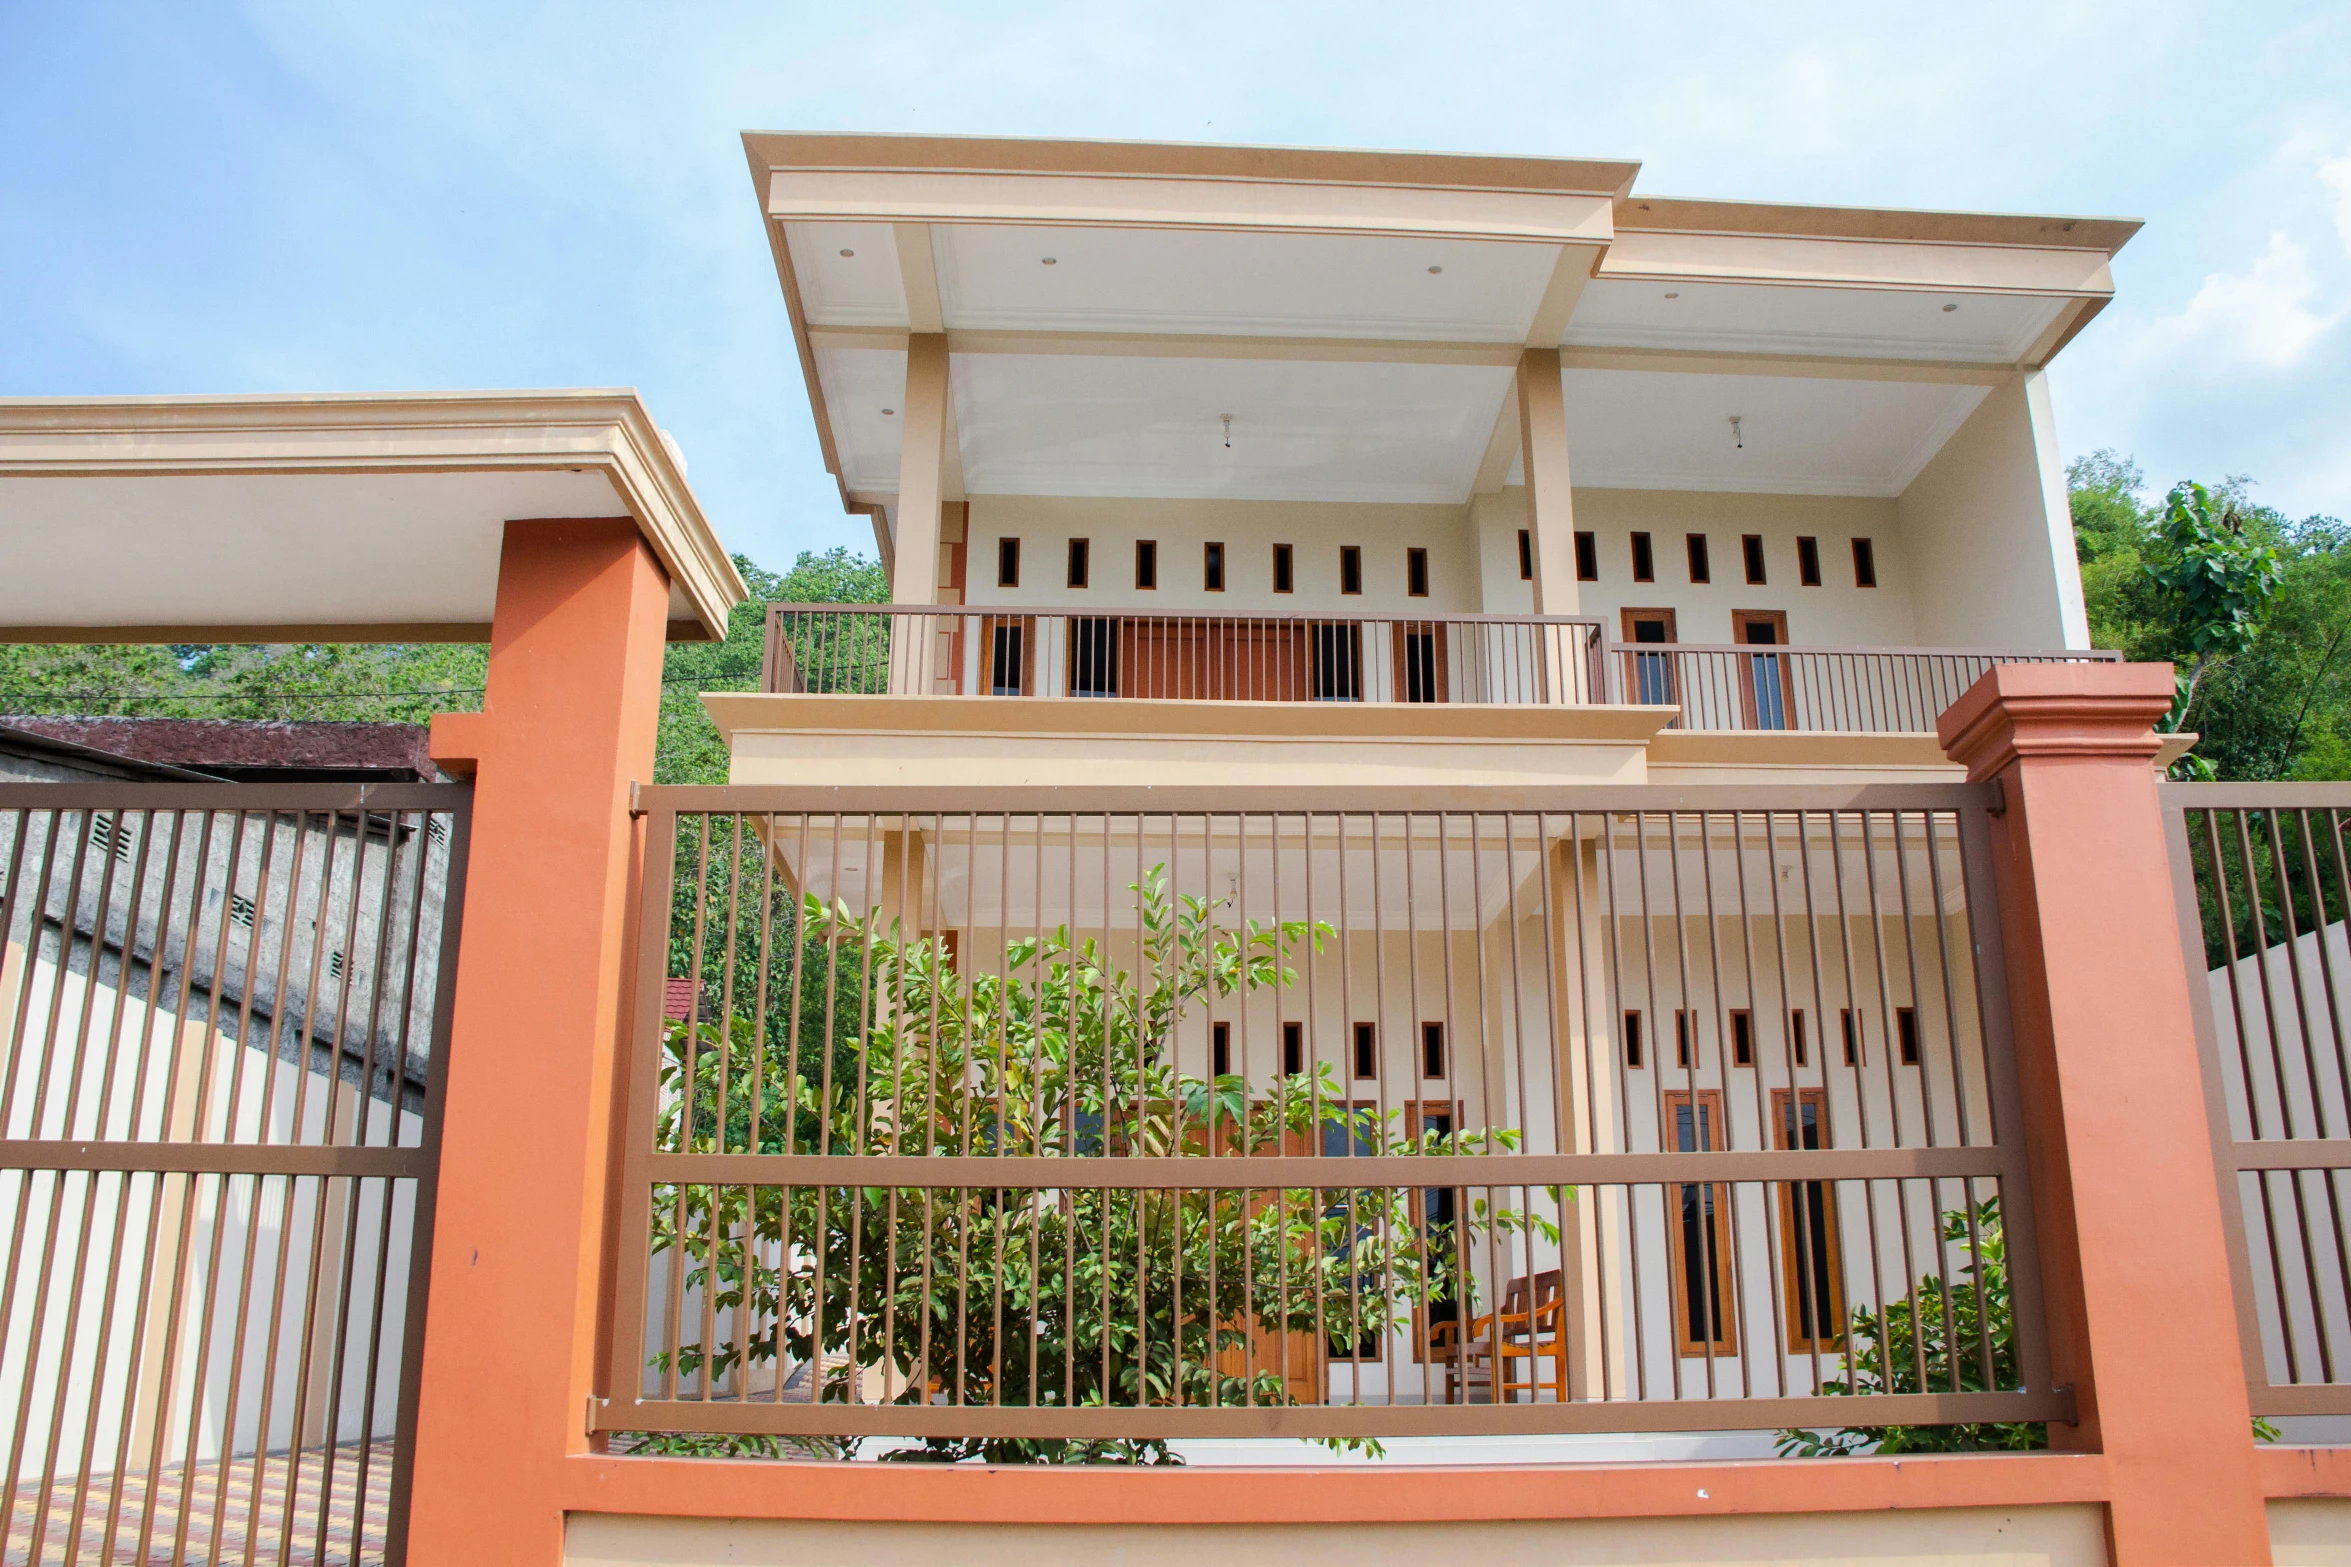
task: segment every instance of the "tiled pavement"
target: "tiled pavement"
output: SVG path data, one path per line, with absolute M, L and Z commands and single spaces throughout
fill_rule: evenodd
M 40 1481 L 19 1485 L 7 1507 L 5 1567 L 74 1563 L 146 1567 L 184 1563 L 324 1567 L 383 1562 L 392 1462 L 392 1443 L 335 1447 L 314 1449 L 168 1467 L 151 1491 L 144 1474 L 123 1475 L 117 1496 L 115 1476 L 95 1475 L 77 1498 L 77 1480 L 61 1479 L 49 1488 L 45 1518 Z M 331 1471 L 326 1488 L 325 1529 L 321 1536 L 321 1480 Z M 111 1550 L 107 1540 L 110 1508 L 114 1518 Z

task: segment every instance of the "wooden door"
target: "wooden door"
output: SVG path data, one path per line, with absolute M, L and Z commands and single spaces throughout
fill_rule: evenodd
M 1622 641 L 1630 645 L 1625 652 L 1623 695 L 1627 702 L 1648 705 L 1679 705 L 1678 657 L 1670 653 L 1646 651 L 1642 649 L 1678 642 L 1675 613 L 1671 608 L 1626 608 L 1621 611 Z
M 1449 701 L 1449 662 L 1446 626 L 1438 621 L 1399 621 L 1393 626 L 1391 663 L 1393 700 L 1410 703 L 1441 703 Z
M 1741 696 L 1745 726 L 1750 729 L 1785 730 L 1793 728 L 1794 696 L 1790 660 L 1784 652 L 1738 655 Z M 1783 647 L 1788 643 L 1786 612 L 1773 610 L 1733 610 L 1732 615 L 1733 640 L 1742 646 Z
M 1785 1182 L 1778 1187 L 1782 1284 L 1788 1350 L 1800 1354 L 1840 1352 L 1845 1317 L 1837 1204 L 1834 1186 L 1827 1182 Z M 1828 1113 L 1824 1088 L 1807 1088 L 1794 1091 L 1782 1088 L 1771 1094 L 1776 1148 L 1814 1150 L 1828 1146 Z

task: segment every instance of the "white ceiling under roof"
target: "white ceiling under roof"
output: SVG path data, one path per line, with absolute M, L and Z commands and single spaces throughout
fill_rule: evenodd
M 1984 386 L 1758 376 L 1571 370 L 1563 374 L 1572 476 L 1579 486 L 1889 497 L 1898 495 L 1988 393 Z M 1736 441 L 1730 422 L 1733 415 L 1741 419 Z
M 1587 284 L 1563 341 L 1579 345 L 2012 363 L 2024 356 L 2055 319 L 2067 301 L 2049 296 L 1947 293 L 1905 290 L 1600 280 Z
M 974 493 L 1455 503 L 1466 497 L 1512 375 L 1508 369 L 1479 366 L 1194 358 L 1108 358 L 980 353 L 954 358 L 951 371 L 966 488 Z M 1222 419 L 1232 419 L 1228 449 Z

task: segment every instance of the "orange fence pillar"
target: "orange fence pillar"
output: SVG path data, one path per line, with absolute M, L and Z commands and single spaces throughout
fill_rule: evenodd
M 501 557 L 484 712 L 435 723 L 435 756 L 476 763 L 473 823 L 451 1033 L 425 1332 L 408 1561 L 435 1566 L 551 1567 L 562 1559 L 561 1467 L 566 1454 L 585 1450 L 603 1232 L 612 1073 L 631 851 L 629 784 L 652 778 L 668 583 L 630 518 L 510 522 Z
M 2110 1468 L 2109 1539 L 2117 1563 L 2244 1564 L 2270 1561 L 2263 1489 L 2257 1471 L 2223 1225 L 2154 767 L 2158 738 L 2150 729 L 2174 695 L 2169 665 L 2017 664 L 1993 668 L 1941 717 L 1940 741 L 1974 780 L 2000 779 L 2007 802 L 1991 833 L 2057 1384 L 2075 1387 L 2081 1423 L 2052 1431 L 2056 1444 L 2102 1451 Z

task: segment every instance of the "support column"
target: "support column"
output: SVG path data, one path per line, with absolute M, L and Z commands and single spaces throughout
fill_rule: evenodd
M 2080 1423 L 2052 1428 L 2053 1445 L 2102 1451 L 2110 1464 L 2109 1543 L 2118 1564 L 2244 1564 L 2270 1561 L 2263 1490 L 2257 1473 L 2221 1208 L 2191 1012 L 2192 995 L 2174 917 L 2151 729 L 2174 695 L 2169 665 L 2002 665 L 1985 674 L 1939 721 L 1940 742 L 1973 780 L 2000 779 L 2007 804 L 1991 835 L 2056 1384 L 2074 1387 Z
M 447 1064 L 407 1560 L 443 1567 L 554 1567 L 563 1554 L 562 1460 L 587 1449 L 586 1420 L 598 1326 L 613 1074 L 632 844 L 629 783 L 652 778 L 668 591 L 664 574 L 630 518 L 509 522 L 502 550 L 484 712 L 435 721 L 434 756 L 472 760 L 476 776 L 468 875 Z
M 1554 348 L 1529 348 L 1522 353 L 1517 372 L 1517 396 L 1529 533 L 1533 556 L 1533 612 L 1539 615 L 1573 615 L 1579 613 L 1580 597 L 1574 572 L 1572 499 L 1559 351 Z
M 892 603 L 930 607 L 939 600 L 942 511 L 945 499 L 944 456 L 949 410 L 947 339 L 943 333 L 915 333 L 908 338 L 906 383 L 900 407 L 902 440 L 892 574 Z M 925 616 L 893 617 L 890 690 L 895 694 L 931 694 L 937 661 L 938 622 Z

